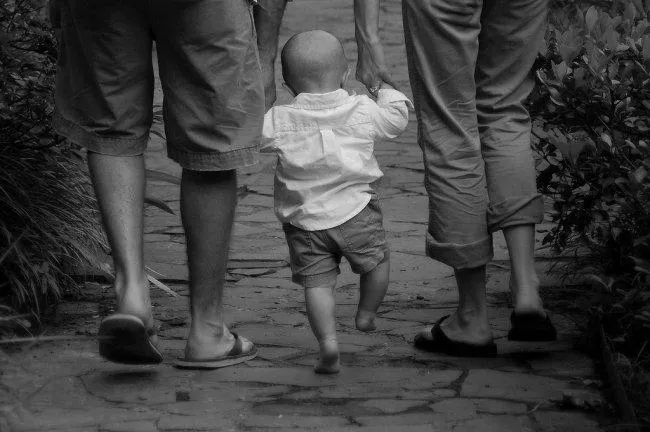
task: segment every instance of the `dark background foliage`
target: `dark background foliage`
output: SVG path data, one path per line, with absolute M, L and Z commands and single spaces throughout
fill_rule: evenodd
M 538 157 L 538 186 L 542 192 L 553 197 L 555 226 L 544 240 L 559 251 L 574 251 L 574 258 L 566 273 L 582 275 L 589 283 L 589 310 L 596 323 L 602 323 L 608 336 L 620 354 L 618 358 L 643 416 L 648 420 L 648 412 L 640 409 L 650 403 L 650 231 L 650 26 L 649 20 L 650 2 L 637 0 L 597 2 L 556 1 L 547 36 L 547 46 L 536 71 L 539 84 L 530 101 Z
M 0 3 L 0 203 L 0 302 L 3 306 L 0 311 L 4 315 L 11 315 L 10 309 L 38 316 L 44 306 L 55 300 L 73 282 L 68 274 L 72 266 L 89 264 L 97 265 L 96 252 L 104 242 L 102 232 L 98 229 L 96 208 L 81 155 L 73 146 L 57 137 L 51 127 L 56 51 L 55 39 L 47 21 L 42 1 L 10 1 Z

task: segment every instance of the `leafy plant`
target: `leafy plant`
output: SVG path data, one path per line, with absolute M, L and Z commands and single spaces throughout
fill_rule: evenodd
M 0 298 L 15 309 L 32 311 L 37 316 L 46 301 L 56 298 L 72 281 L 65 271 L 69 266 L 83 263 L 97 265 L 96 251 L 105 241 L 97 223 L 97 214 L 84 165 L 76 149 L 56 137 L 50 125 L 53 108 L 53 98 L 55 46 L 53 35 L 41 17 L 38 3 L 26 1 L 11 1 L 0 4 L 0 166 L 3 170 L 0 179 Z M 7 313 L 4 322 L 14 315 Z M 3 307 L 3 314 L 10 309 Z
M 576 261 L 573 270 L 587 275 L 594 288 L 591 312 L 600 319 L 617 348 L 641 370 L 650 370 L 650 74 L 650 24 L 648 18 L 649 6 L 640 1 L 615 0 L 605 9 L 596 6 L 582 7 L 570 4 L 555 11 L 551 19 L 546 51 L 537 73 L 540 85 L 529 103 L 534 118 L 533 133 L 539 139 L 536 147 L 539 155 L 538 184 L 541 191 L 554 197 L 554 220 L 557 224 L 544 240 L 559 250 L 582 248 L 590 253 Z M 646 391 L 650 393 L 650 380 Z

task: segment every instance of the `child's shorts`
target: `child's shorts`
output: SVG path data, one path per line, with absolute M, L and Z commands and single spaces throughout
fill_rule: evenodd
M 264 112 L 264 93 L 252 12 L 252 0 L 120 0 L 52 0 L 52 22 L 57 34 L 59 51 L 54 126 L 58 133 L 96 153 L 117 156 L 141 155 L 145 150 L 153 117 L 152 112 L 154 77 L 152 62 L 152 45 L 155 40 L 161 83 L 164 95 L 163 109 L 168 155 L 185 168 L 198 171 L 229 170 L 257 163 L 259 142 Z
M 339 265 L 342 257 L 346 258 L 350 264 L 353 271 L 358 274 L 365 274 L 372 270 L 379 264 L 388 260 L 389 256 L 389 249 L 386 241 L 382 215 L 377 199 L 373 198 L 361 212 L 349 220 L 336 227 L 324 230 L 308 231 L 296 227 L 290 224 L 282 224 L 289 248 L 293 281 L 307 288 L 322 286 L 326 284 L 333 283 L 340 272 Z

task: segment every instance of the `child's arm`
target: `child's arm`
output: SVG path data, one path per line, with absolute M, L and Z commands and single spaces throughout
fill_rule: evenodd
M 402 93 L 394 89 L 391 85 L 383 82 L 379 91 L 376 103 L 376 107 L 373 111 L 373 117 L 377 139 L 391 139 L 395 138 L 404 131 L 408 124 L 408 109 L 413 107 L 411 101 Z

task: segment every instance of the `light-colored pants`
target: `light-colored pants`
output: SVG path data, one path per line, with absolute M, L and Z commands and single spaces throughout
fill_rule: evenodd
M 491 233 L 509 226 L 539 223 L 543 217 L 543 201 L 536 188 L 535 173 L 530 140 L 530 117 L 523 104 L 533 85 L 531 69 L 544 38 L 548 7 L 547 0 L 403 0 L 403 14 L 410 78 L 418 121 L 418 141 L 423 151 L 426 187 L 429 197 L 429 226 L 427 236 L 427 255 L 457 269 L 478 267 L 491 261 L 493 254 Z

